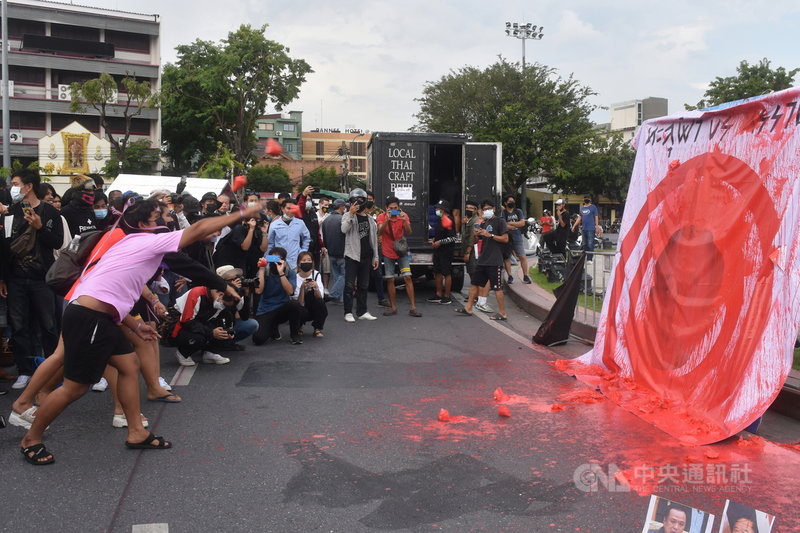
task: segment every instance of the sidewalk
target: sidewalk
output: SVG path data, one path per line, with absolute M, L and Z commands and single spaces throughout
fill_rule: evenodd
M 764 417 L 760 434 L 769 439 L 781 442 L 796 442 L 800 436 L 800 372 L 792 369 L 782 390 Z M 519 265 L 513 267 L 515 282 L 507 286 L 505 291 L 509 298 L 536 321 L 534 332 L 546 317 L 555 301 L 555 295 L 535 283 L 525 284 L 521 282 L 522 277 Z M 574 358 L 584 354 L 591 348 L 597 329 L 592 325 L 583 323 L 576 317 L 571 328 L 571 340 L 564 345 L 547 348 L 565 358 Z M 536 256 L 528 256 L 529 267 L 536 267 Z

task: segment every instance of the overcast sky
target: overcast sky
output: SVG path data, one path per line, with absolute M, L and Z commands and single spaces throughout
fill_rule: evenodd
M 479 1 L 407 0 L 403 2 L 380 0 L 297 1 L 249 0 L 77 0 L 73 3 L 160 15 L 163 62 L 175 61 L 175 46 L 199 39 L 218 41 L 244 22 L 256 26 L 268 24 L 267 37 L 289 47 L 292 56 L 305 59 L 314 70 L 302 87 L 299 99 L 288 105 L 286 110 L 303 110 L 304 129 L 353 127 L 375 131 L 404 131 L 413 126 L 423 85 L 463 66 L 487 67 L 501 55 L 512 62 L 521 60 L 521 41 L 505 36 L 505 22 L 528 22 L 545 27 L 542 41 L 526 41 L 526 60 L 552 66 L 564 77 L 571 75 L 598 93 L 591 102 L 599 106 L 651 96 L 668 97 L 670 114 L 683 109 L 683 103 L 695 103 L 702 97 L 706 84 L 717 76 L 733 75 L 740 60 L 757 61 L 763 56 L 788 69 L 798 66 L 796 37 L 800 29 L 800 3 L 796 0 L 675 0 L 658 2 L 643 0 L 509 0 Z M 610 121 L 608 111 L 598 110 L 591 116 L 597 123 Z

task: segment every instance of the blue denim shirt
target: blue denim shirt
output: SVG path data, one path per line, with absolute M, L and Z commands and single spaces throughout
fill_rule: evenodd
M 305 224 L 301 219 L 294 217 L 287 223 L 283 217 L 270 223 L 268 238 L 269 248 L 278 247 L 284 248 L 287 252 L 286 260 L 291 269 L 296 269 L 297 258 L 300 252 L 308 250 L 311 238 L 308 230 Z

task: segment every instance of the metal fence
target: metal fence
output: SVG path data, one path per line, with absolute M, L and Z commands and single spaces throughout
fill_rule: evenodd
M 591 253 L 592 261 L 587 260 L 584 270 L 580 292 L 574 318 L 583 323 L 597 327 L 604 299 L 608 289 L 614 258 L 616 251 L 596 251 Z M 579 250 L 570 250 L 569 252 L 572 258 L 576 258 L 587 252 Z

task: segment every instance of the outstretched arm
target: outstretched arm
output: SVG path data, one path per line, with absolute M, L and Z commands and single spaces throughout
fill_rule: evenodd
M 261 210 L 261 206 L 251 206 L 245 210 L 233 214 L 202 219 L 183 231 L 180 242 L 180 247 L 183 248 L 206 237 L 206 236 L 240 220 L 250 218 L 258 214 Z

